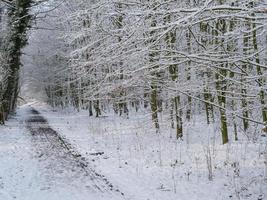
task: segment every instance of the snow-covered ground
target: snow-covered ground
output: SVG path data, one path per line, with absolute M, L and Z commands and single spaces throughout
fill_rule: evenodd
M 185 141 L 177 141 L 167 128 L 159 134 L 155 134 L 154 129 L 149 124 L 150 116 L 143 111 L 132 116 L 128 119 L 111 114 L 99 118 L 89 117 L 87 111 L 75 112 L 71 110 L 55 110 L 43 103 L 34 102 L 19 108 L 16 115 L 10 119 L 6 125 L 0 127 L 0 200 L 18 199 L 23 200 L 62 200 L 81 200 L 90 199 L 94 200 L 111 199 L 148 200 L 203 200 L 248 199 L 259 200 L 267 199 L 267 171 L 266 167 L 267 157 L 266 137 L 262 137 L 256 142 L 251 142 L 244 140 L 226 145 L 221 145 L 217 135 L 212 135 L 213 127 L 205 127 L 195 121 L 186 132 Z M 59 133 L 89 164 L 88 170 L 93 169 L 95 173 L 103 175 L 113 186 L 123 192 L 124 197 L 115 192 L 100 192 L 94 188 L 95 181 L 89 176 L 84 173 L 60 146 L 57 142 L 41 135 L 35 136 L 27 129 L 26 121 L 31 115 L 31 106 L 39 111 L 48 121 L 51 127 Z M 200 135 L 209 133 L 212 139 L 205 143 Z
M 0 200 L 12 200 L 10 199 L 27 200 L 98 200 L 122 199 L 123 197 L 115 192 L 99 189 L 95 187 L 98 180 L 92 178 L 93 176 L 86 174 L 82 168 L 78 166 L 76 161 L 63 149 L 53 135 L 48 135 L 31 132 L 27 127 L 25 122 L 31 115 L 31 109 L 27 104 L 18 109 L 16 116 L 9 120 L 6 125 L 0 127 Z M 38 128 L 38 123 L 35 128 Z
M 53 129 L 57 131 L 90 162 L 91 166 L 99 173 L 106 177 L 124 193 L 127 199 L 148 200 L 188 200 L 215 200 L 238 199 L 267 199 L 267 171 L 266 167 L 267 157 L 266 153 L 267 149 L 265 137 L 261 137 L 255 142 L 248 141 L 245 137 L 237 142 L 221 145 L 220 136 L 215 134 L 217 127 L 203 125 L 195 119 L 185 130 L 185 141 L 177 141 L 169 129 L 164 127 L 164 115 L 161 121 L 161 134 L 156 134 L 150 122 L 150 115 L 144 111 L 131 115 L 129 119 L 106 113 L 104 118 L 88 117 L 87 111 L 75 112 L 71 110 L 54 110 L 45 104 L 34 103 L 31 105 L 41 112 L 46 118 Z M 208 139 L 202 135 L 209 135 Z

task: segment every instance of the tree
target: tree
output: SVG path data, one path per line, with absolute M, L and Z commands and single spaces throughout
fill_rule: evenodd
M 39 50 L 47 59 L 38 59 L 38 72 L 49 68 L 47 75 L 43 80 L 49 101 L 54 106 L 71 106 L 79 109 L 88 109 L 90 115 L 99 115 L 112 110 L 122 116 L 123 112 L 135 112 L 139 109 L 131 110 L 131 105 L 135 106 L 144 104 L 144 109 L 149 112 L 156 132 L 160 132 L 161 119 L 172 127 L 176 138 L 182 138 L 186 128 L 191 119 L 199 120 L 210 125 L 219 125 L 222 143 L 227 143 L 231 138 L 231 132 L 237 140 L 237 133 L 242 131 L 247 135 L 255 124 L 266 125 L 266 66 L 266 47 L 265 14 L 264 5 L 262 1 L 252 4 L 244 0 L 233 3 L 229 0 L 205 1 L 171 1 L 161 0 L 117 1 L 70 0 L 52 13 L 62 17 L 45 19 L 55 26 L 51 34 L 56 36 L 50 43 L 49 39 L 37 38 L 41 43 L 46 45 L 54 51 Z M 160 118 L 166 113 L 172 114 L 169 118 Z M 203 112 L 207 119 L 202 121 Z M 47 30 L 40 30 L 36 36 Z
M 29 10 L 31 6 L 32 0 L 17 0 L 9 3 L 7 16 L 8 18 L 7 27 L 8 25 L 8 35 L 6 35 L 7 39 L 6 46 L 4 47 L 4 51 L 5 55 L 8 59 L 4 70 L 8 73 L 7 75 L 6 86 L 4 89 L 1 100 L 3 109 L 0 110 L 1 116 L 5 116 L 6 120 L 8 115 L 15 109 L 18 95 L 19 91 L 19 71 L 21 64 L 20 60 L 22 49 L 27 43 L 27 28 L 29 27 L 31 16 L 29 13 Z

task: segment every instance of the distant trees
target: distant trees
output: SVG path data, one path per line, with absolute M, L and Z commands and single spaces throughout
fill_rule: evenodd
M 160 124 L 159 115 L 162 113 L 170 116 L 168 122 L 175 131 L 177 138 L 182 138 L 185 124 L 194 118 L 198 118 L 207 124 L 216 123 L 220 124 L 222 142 L 227 143 L 232 138 L 238 139 L 238 133 L 242 132 L 246 134 L 253 129 L 253 124 L 260 124 L 265 127 L 267 122 L 266 99 L 266 52 L 266 24 L 267 12 L 263 1 L 251 1 L 245 0 L 233 2 L 229 0 L 203 1 L 193 1 L 187 0 L 177 1 L 155 0 L 117 1 L 72 0 L 54 12 L 64 16 L 53 22 L 57 29 L 51 32 L 58 36 L 54 44 L 50 44 L 54 52 L 48 59 L 42 61 L 39 68 L 47 68 L 47 75 L 44 81 L 49 101 L 53 106 L 73 106 L 79 109 L 88 109 L 90 115 L 100 116 L 103 112 L 111 108 L 120 115 L 138 110 L 141 106 L 151 111 L 151 118 L 156 130 L 160 133 Z M 48 53 L 39 49 L 44 55 Z M 206 121 L 201 117 L 206 115 Z

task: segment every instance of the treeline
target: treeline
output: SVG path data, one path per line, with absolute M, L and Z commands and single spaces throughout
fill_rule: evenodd
M 37 79 L 42 80 L 50 104 L 54 106 L 68 107 L 72 106 L 78 109 L 88 109 L 90 115 L 99 116 L 110 107 L 119 115 L 128 115 L 142 107 L 151 111 L 151 118 L 157 132 L 160 132 L 159 113 L 169 114 L 168 122 L 175 131 L 177 138 L 182 138 L 184 125 L 194 117 L 208 124 L 219 123 L 223 143 L 227 143 L 232 135 L 237 141 L 240 131 L 250 137 L 255 130 L 259 132 L 267 123 L 266 75 L 266 39 L 267 11 L 265 1 L 199 0 L 176 0 L 172 1 L 164 0 L 117 0 L 113 1 L 101 0 L 71 0 L 62 4 L 45 23 L 38 24 L 45 25 L 50 24 L 49 31 L 43 28 L 43 32 L 47 31 L 48 37 L 39 39 L 44 45 L 49 47 L 49 51 L 38 48 L 39 59 L 34 59 L 42 75 Z
M 27 41 L 27 30 L 29 26 L 31 17 L 29 10 L 31 6 L 32 0 L 15 0 L 13 1 L 0 1 L 0 66 L 0 123 L 4 124 L 5 120 L 7 120 L 9 114 L 14 111 L 16 105 L 19 92 L 19 76 L 21 61 L 22 48 L 26 45 Z

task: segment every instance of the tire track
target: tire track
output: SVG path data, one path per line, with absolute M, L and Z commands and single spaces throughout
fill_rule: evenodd
M 77 150 L 64 138 L 49 126 L 47 120 L 43 117 L 40 114 L 37 110 L 31 108 L 30 112 L 30 116 L 26 122 L 27 129 L 29 130 L 32 136 L 32 141 L 36 149 L 37 154 L 36 155 L 42 164 L 44 164 L 47 171 L 48 177 L 52 179 L 48 182 L 55 184 L 59 183 L 58 179 L 66 177 L 71 181 L 75 181 L 77 179 L 86 179 L 90 184 L 85 187 L 96 192 L 107 193 L 118 197 L 119 199 L 124 198 L 124 194 L 118 188 L 114 187 L 112 183 L 104 176 L 96 172 L 90 165 L 86 158 L 81 156 Z

